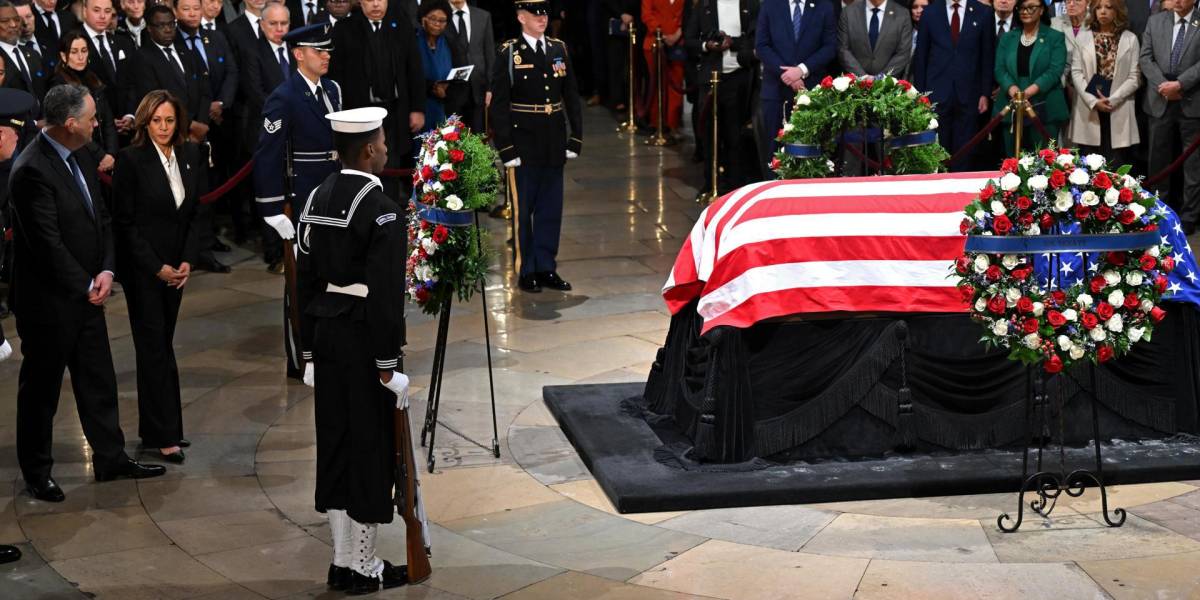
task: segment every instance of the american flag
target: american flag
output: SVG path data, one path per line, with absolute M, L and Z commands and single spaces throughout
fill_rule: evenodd
M 988 172 L 761 182 L 743 187 L 719 199 L 704 210 L 679 253 L 662 293 L 673 315 L 697 298 L 704 332 L 719 325 L 746 327 L 766 319 L 801 313 L 854 312 L 963 312 L 967 308 L 955 287 L 956 278 L 950 277 L 954 260 L 962 253 L 966 238 L 958 232 L 964 208 L 990 179 L 1000 174 Z

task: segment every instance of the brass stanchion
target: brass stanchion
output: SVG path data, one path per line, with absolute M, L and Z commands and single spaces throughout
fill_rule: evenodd
M 637 46 L 637 40 L 636 27 L 634 23 L 628 24 L 629 34 L 629 57 L 628 64 L 629 70 L 627 112 L 627 117 L 626 121 L 620 124 L 616 131 L 619 133 L 636 133 L 638 129 L 635 118 L 635 90 L 636 74 L 635 70 Z
M 720 72 L 717 68 L 711 71 L 711 109 L 712 113 L 711 134 L 711 183 L 710 190 L 703 193 L 697 197 L 697 202 L 702 205 L 707 205 L 719 198 L 718 180 L 720 168 L 718 158 L 719 139 L 718 128 L 719 124 L 718 95 L 720 79 Z
M 666 93 L 666 77 L 664 61 L 665 50 L 664 38 L 660 28 L 655 31 L 655 39 L 652 47 L 658 79 L 656 108 L 657 122 L 655 134 L 645 142 L 648 146 L 667 146 L 672 142 L 664 134 L 664 128 Z
M 1018 91 L 1013 99 L 1012 104 L 1014 112 L 1013 121 L 1014 143 L 1014 157 L 1020 156 L 1023 133 L 1023 125 L 1026 103 L 1023 91 Z

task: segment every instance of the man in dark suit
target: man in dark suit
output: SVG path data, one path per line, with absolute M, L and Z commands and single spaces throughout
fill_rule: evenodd
M 64 368 L 69 369 L 83 431 L 91 448 L 95 480 L 156 477 L 166 472 L 162 466 L 143 466 L 130 459 L 124 451 L 125 439 L 119 424 L 116 382 L 103 307 L 111 292 L 115 257 L 110 220 L 96 176 L 96 165 L 86 153 L 75 153 L 90 140 L 95 124 L 95 104 L 85 87 L 64 84 L 51 89 L 42 103 L 46 127 L 23 151 L 15 163 L 10 180 L 15 251 L 12 300 L 23 355 L 17 398 L 17 457 L 30 495 L 38 499 L 60 503 L 65 496 L 51 476 L 53 419 L 57 409 Z
M 13 0 L 13 4 L 22 20 L 22 24 L 19 45 L 37 54 L 41 60 L 48 73 L 52 73 L 57 62 L 56 58 L 57 50 L 43 48 L 36 36 L 36 20 L 31 0 Z
M 78 22 L 71 11 L 64 6 L 62 11 L 58 11 L 58 0 L 34 0 L 33 12 L 36 18 L 35 35 L 42 49 L 48 49 L 57 57 L 60 36 L 72 28 L 78 26 Z M 57 64 L 57 60 L 47 62 L 51 69 Z
M 468 126 L 475 132 L 484 133 L 484 114 L 486 105 L 490 103 L 491 94 L 489 84 L 490 75 L 495 57 L 495 45 L 491 15 L 484 9 L 470 6 L 466 0 L 450 0 L 452 12 L 446 34 L 448 39 L 465 51 L 467 63 L 474 66 L 469 82 L 470 87 L 471 105 L 464 117 Z
M 156 89 L 167 89 L 184 103 L 190 122 L 188 134 L 192 141 L 199 142 L 204 140 L 208 132 L 211 96 L 207 73 L 199 54 L 188 49 L 182 39 L 177 39 L 176 34 L 177 21 L 171 8 L 160 4 L 152 7 L 146 12 L 150 41 L 141 48 L 140 70 L 137 79 L 137 94 L 139 98 Z
M 979 126 L 979 116 L 987 111 L 993 86 L 993 69 L 995 54 L 995 21 L 992 9 L 976 0 L 935 0 L 925 9 L 919 24 L 918 40 L 913 59 L 914 85 L 934 103 L 939 123 L 939 142 L 953 155 L 974 136 Z M 951 166 L 952 171 L 970 169 L 971 161 L 969 153 Z
M 424 127 L 425 88 L 424 71 L 414 30 L 403 26 L 402 21 L 388 17 L 388 0 L 363 0 L 360 4 L 362 11 L 353 13 L 332 31 L 334 52 L 330 64 L 329 76 L 343 86 L 343 106 L 347 109 L 374 106 L 386 108 L 389 113 L 384 125 L 389 157 L 388 167 L 403 168 L 412 165 L 412 137 Z
M 119 16 L 116 31 L 120 34 L 125 35 L 139 47 L 143 46 L 149 40 L 149 34 L 145 18 L 146 0 L 120 0 L 121 15 Z
M 104 83 L 106 99 L 117 122 L 117 130 L 122 133 L 128 132 L 133 125 L 133 114 L 140 99 L 136 92 L 135 84 L 138 73 L 138 51 L 132 40 L 123 35 L 115 35 L 108 32 L 113 16 L 112 0 L 86 0 L 84 22 L 81 28 L 88 41 L 88 68 Z
M 838 32 L 839 53 L 844 71 L 860 76 L 889 75 L 900 78 L 907 68 L 911 58 L 912 23 L 908 10 L 902 6 L 890 4 L 896 0 L 857 0 L 841 13 Z
M 325 15 L 327 15 L 326 5 L 326 0 L 285 0 L 285 4 L 288 8 L 291 21 L 290 29 L 296 29 L 306 25 L 318 23 L 327 22 Z
M 15 8 L 8 0 L 0 0 L 0 56 L 3 60 L 6 74 L 3 86 L 7 88 L 18 89 L 31 94 L 36 98 L 44 97 L 46 82 L 48 78 L 39 55 L 31 50 L 19 46 L 22 20 Z
M 321 23 L 328 23 L 331 27 L 334 26 L 343 19 L 347 18 L 352 9 L 352 5 L 350 0 L 326 0 L 325 5 L 325 11 L 320 14 L 316 22 Z
M 785 108 L 790 107 L 797 90 L 814 87 L 827 73 L 830 67 L 835 64 L 837 45 L 836 27 L 831 2 L 818 0 L 764 0 L 759 13 L 755 42 L 757 54 L 763 65 L 761 98 L 762 102 L 762 128 L 760 138 L 764 157 L 773 153 L 775 134 L 782 125 Z
M 244 11 L 241 15 L 228 23 L 228 30 L 226 34 L 240 60 L 244 52 L 253 52 L 255 46 L 254 42 L 262 37 L 260 22 L 267 0 L 245 0 L 243 3 Z M 241 60 L 239 64 L 245 64 L 246 60 Z
M 256 38 L 247 32 L 249 11 L 230 25 L 231 38 L 238 58 L 240 82 L 239 89 L 241 96 L 236 102 L 244 121 L 243 129 L 249 149 L 257 146 L 262 109 L 266 99 L 275 88 L 285 80 L 285 69 L 290 74 L 295 68 L 283 38 L 291 26 L 287 8 L 278 3 L 271 3 L 257 18 L 253 29 L 262 31 L 261 37 Z M 240 36 L 242 41 L 235 41 Z

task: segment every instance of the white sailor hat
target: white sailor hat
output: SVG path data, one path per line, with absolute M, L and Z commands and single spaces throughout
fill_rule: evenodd
M 330 113 L 324 116 L 331 122 L 332 129 L 336 133 L 343 133 L 350 134 L 370 132 L 381 127 L 388 112 L 384 107 L 363 107 Z

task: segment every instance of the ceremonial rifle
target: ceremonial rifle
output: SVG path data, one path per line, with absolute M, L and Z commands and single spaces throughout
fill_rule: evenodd
M 291 344 L 294 357 L 299 361 L 300 353 L 297 343 L 300 338 L 300 317 L 298 305 L 296 252 L 294 240 L 283 240 L 285 285 L 287 294 L 285 301 L 287 309 L 287 319 L 290 331 L 288 338 Z M 296 196 L 294 182 L 294 169 L 291 140 L 290 136 L 286 144 L 285 157 L 285 180 L 284 215 L 294 224 L 293 205 Z M 298 369 L 302 368 L 303 364 L 292 364 Z
M 421 496 L 415 460 L 409 417 L 409 402 L 406 394 L 395 411 L 396 479 L 394 502 L 398 512 L 406 526 L 407 565 L 409 583 L 419 583 L 430 576 L 432 569 L 428 558 L 430 550 L 428 525 Z

